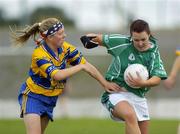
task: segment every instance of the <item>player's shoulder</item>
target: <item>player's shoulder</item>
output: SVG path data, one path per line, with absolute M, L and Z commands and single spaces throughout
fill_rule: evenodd
M 64 41 L 63 46 L 65 48 L 67 48 L 73 46 L 72 44 L 66 41 Z
M 151 44 L 152 44 L 152 50 L 157 51 L 159 48 L 157 41 L 158 41 L 155 37 L 151 35 L 149 39 Z
M 129 39 L 129 35 L 121 34 L 110 34 L 110 36 L 108 37 L 113 38 L 120 38 Z
M 115 45 L 120 44 L 124 44 L 132 42 L 131 41 L 131 40 L 130 36 L 121 34 L 104 34 L 103 37 L 103 44 L 106 44 L 104 45 L 109 44 L 117 44 Z
M 121 39 L 130 40 L 131 39 L 129 35 L 119 34 L 105 34 L 103 35 L 106 40 L 106 38 L 111 39 Z
M 149 41 L 150 39 L 151 46 L 152 47 L 148 50 L 154 53 L 155 53 L 159 51 L 159 47 L 157 43 L 157 39 L 155 37 L 151 36 L 150 35 Z
M 47 54 L 43 48 L 42 45 L 40 45 L 38 46 L 34 49 L 32 54 L 32 58 L 40 58 L 47 57 Z
M 76 47 L 70 43 L 66 41 L 62 44 L 64 45 L 62 46 L 64 51 L 71 50 L 72 49 L 76 49 Z
M 157 40 L 154 36 L 150 36 L 149 41 L 150 39 L 150 42 L 155 44 L 156 46 L 157 44 Z

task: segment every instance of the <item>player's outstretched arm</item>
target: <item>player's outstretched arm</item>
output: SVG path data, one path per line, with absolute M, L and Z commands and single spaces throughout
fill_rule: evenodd
M 57 80 L 57 81 L 66 79 L 67 78 L 75 74 L 84 69 L 84 68 L 83 64 L 81 64 L 68 68 L 57 71 L 58 72 L 54 74 L 53 79 Z
M 92 34 L 88 34 L 83 36 L 82 35 L 80 39 L 85 48 L 89 49 L 97 47 L 98 45 L 103 46 L 102 38 L 102 34 L 98 34 L 90 33 Z
M 125 90 L 121 89 L 122 88 L 118 86 L 120 85 L 114 84 L 116 83 L 106 81 L 99 71 L 92 65 L 89 63 L 87 61 L 85 65 L 84 63 L 85 68 L 84 66 L 84 70 L 94 78 L 99 81 L 99 83 L 103 86 L 106 91 L 111 93 L 116 92 L 123 91 Z
M 169 89 L 173 87 L 175 83 L 177 75 L 180 69 L 180 56 L 178 56 L 175 60 L 172 68 L 169 77 L 168 75 L 168 79 L 164 81 L 164 83 L 165 87 Z
M 93 77 L 100 82 L 100 83 L 104 88 L 107 91 L 111 93 L 112 92 L 118 92 L 122 90 L 123 91 L 117 84 L 106 81 L 99 71 L 92 65 L 90 63 L 86 62 L 87 63 L 83 64 L 76 65 L 72 67 L 65 69 L 60 70 L 55 73 L 53 77 L 53 79 L 58 80 L 56 81 L 61 80 L 62 80 L 67 78 L 77 73 L 82 70 L 86 71 L 89 74 Z

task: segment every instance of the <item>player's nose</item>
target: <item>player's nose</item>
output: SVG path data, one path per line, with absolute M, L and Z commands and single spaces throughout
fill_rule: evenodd
M 143 47 L 143 45 L 144 45 L 142 41 L 141 40 L 138 44 L 139 47 Z

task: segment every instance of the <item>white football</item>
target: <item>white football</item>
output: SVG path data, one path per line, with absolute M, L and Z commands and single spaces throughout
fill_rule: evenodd
M 132 64 L 130 65 L 126 68 L 126 69 L 124 73 L 124 79 L 127 85 L 133 88 L 141 88 L 139 87 L 135 87 L 129 84 L 127 80 L 129 73 L 130 73 L 133 78 L 137 78 L 137 72 L 138 72 L 140 76 L 143 80 L 147 80 L 149 78 L 149 74 L 147 68 L 141 64 Z

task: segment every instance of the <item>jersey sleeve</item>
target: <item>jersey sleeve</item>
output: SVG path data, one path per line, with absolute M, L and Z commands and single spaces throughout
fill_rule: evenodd
M 178 47 L 177 47 L 175 52 L 176 56 L 180 56 L 180 46 Z
M 74 66 L 80 64 L 85 64 L 86 62 L 85 58 L 84 57 L 81 52 L 79 52 L 77 48 L 72 45 L 68 43 L 65 44 L 67 48 L 67 55 L 68 53 L 67 58 L 67 63 L 70 65 Z
M 159 51 L 158 51 L 154 53 L 153 52 L 153 57 L 152 66 L 150 72 L 150 77 L 155 76 L 156 76 L 162 79 L 163 80 L 167 78 L 167 74 L 164 68 L 163 63 L 161 59 Z
M 115 48 L 119 48 L 118 49 L 122 46 L 128 45 L 128 44 L 130 41 L 130 37 L 124 36 L 126 35 L 115 34 L 107 35 L 109 34 L 104 34 L 102 38 L 103 45 L 107 48 L 108 53 L 112 54 L 113 55 L 115 54 L 117 49 Z
M 45 56 L 42 55 L 44 54 L 38 53 L 34 53 L 32 57 L 32 59 L 37 66 L 39 71 L 40 75 L 46 78 L 50 78 L 49 79 L 53 78 L 53 76 L 60 70 L 54 65 L 53 64 L 49 58 Z

